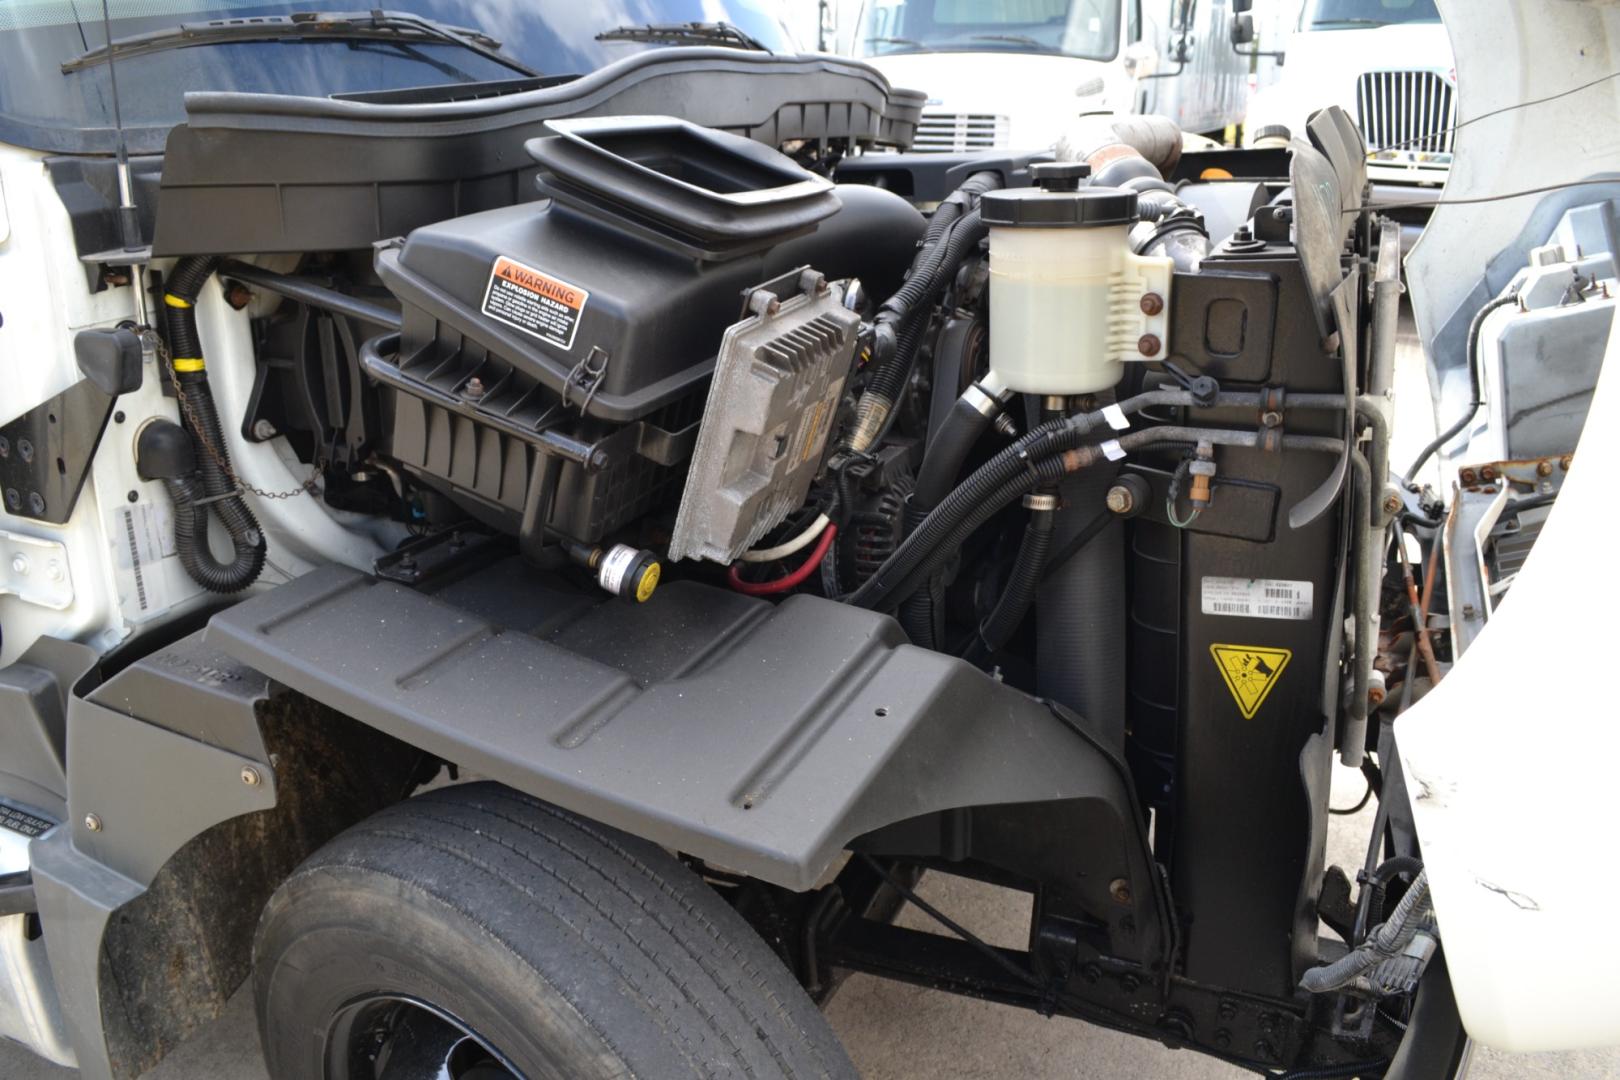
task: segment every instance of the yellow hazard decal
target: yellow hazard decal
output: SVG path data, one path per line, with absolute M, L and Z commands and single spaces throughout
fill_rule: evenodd
M 1292 652 L 1286 649 L 1224 644 L 1211 644 L 1210 651 L 1223 679 L 1245 719 L 1252 719 L 1279 679 L 1291 658 Z

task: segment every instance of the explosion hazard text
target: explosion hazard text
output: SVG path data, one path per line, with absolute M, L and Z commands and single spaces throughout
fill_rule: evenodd
M 483 312 L 496 320 L 524 331 L 566 351 L 570 349 L 589 295 L 587 291 L 501 255 L 494 263 L 482 307 Z

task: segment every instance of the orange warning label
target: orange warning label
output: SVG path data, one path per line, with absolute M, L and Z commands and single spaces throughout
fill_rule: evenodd
M 566 350 L 572 347 L 579 320 L 589 296 L 587 291 L 504 256 L 499 256 L 494 262 L 482 308 L 486 315 Z

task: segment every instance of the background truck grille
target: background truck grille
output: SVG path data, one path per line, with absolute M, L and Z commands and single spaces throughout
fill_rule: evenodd
M 1451 153 L 1455 136 L 1447 130 L 1455 124 L 1455 95 L 1452 87 L 1442 76 L 1432 71 L 1401 70 L 1368 72 L 1360 76 L 1357 86 L 1357 103 L 1360 125 L 1370 150 L 1398 148 L 1416 152 Z
M 968 150 L 996 148 L 1005 145 L 1007 134 L 1007 117 L 997 115 L 936 112 L 925 111 L 920 121 L 912 148 L 915 151 L 938 152 L 958 152 Z

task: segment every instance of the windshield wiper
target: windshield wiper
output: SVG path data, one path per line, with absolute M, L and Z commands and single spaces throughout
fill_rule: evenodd
M 1365 18 L 1348 17 L 1344 18 L 1314 21 L 1310 25 L 1311 29 L 1318 29 L 1347 26 L 1360 26 L 1381 27 L 1390 25 L 1387 21 Z
M 969 36 L 968 40 L 977 41 L 994 41 L 1005 42 L 1030 46 L 1046 51 L 1059 51 L 1056 47 L 1040 41 L 1032 36 L 1019 34 L 982 34 Z
M 875 36 L 864 39 L 864 43 L 871 44 L 895 44 L 912 47 L 924 51 L 935 51 L 928 45 L 918 40 L 902 37 Z
M 693 22 L 676 24 L 625 25 L 597 34 L 595 41 L 628 41 L 664 44 L 702 44 L 772 53 L 771 49 L 736 26 L 725 22 Z
M 61 64 L 63 73 L 72 73 L 116 59 L 205 45 L 265 41 L 366 40 L 423 42 L 427 41 L 451 43 L 532 78 L 540 73 L 499 52 L 501 42 L 475 29 L 454 27 L 408 13 L 374 10 L 367 12 L 298 12 L 287 15 L 232 18 L 183 23 L 171 28 L 116 39 Z

